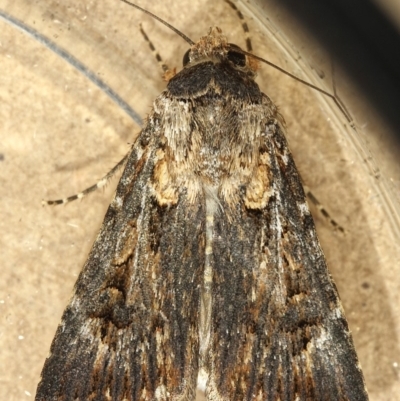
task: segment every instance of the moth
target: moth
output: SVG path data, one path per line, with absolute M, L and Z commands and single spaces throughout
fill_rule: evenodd
M 364 380 L 336 288 L 327 268 L 299 176 L 285 138 L 285 123 L 272 100 L 260 90 L 255 80 L 258 64 L 253 56 L 227 41 L 219 28 L 215 27 L 190 47 L 183 59 L 183 69 L 169 79 L 166 89 L 156 98 L 145 125 L 124 161 L 125 168 L 99 234 L 75 286 L 75 292 L 63 315 L 43 369 L 35 401 L 130 400 L 194 400 L 198 381 L 205 382 L 206 398 L 213 401 L 254 400 L 368 400 Z

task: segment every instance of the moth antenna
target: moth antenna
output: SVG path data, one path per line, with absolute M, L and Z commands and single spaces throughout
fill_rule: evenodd
M 242 50 L 242 53 L 247 55 L 272 67 L 293 79 L 331 98 L 344 115 L 348 122 L 352 125 L 353 121 L 349 113 L 341 100 L 337 94 L 332 94 L 300 78 L 267 60 L 252 53 L 251 54 L 252 48 L 250 37 L 246 35 L 246 45 L 247 51 Z M 120 0 L 123 2 L 149 15 L 166 26 L 185 40 L 191 46 L 195 44 L 191 39 L 173 26 L 154 14 L 143 8 L 127 0 Z M 245 21 L 245 18 L 236 5 L 229 0 L 224 1 L 232 7 L 237 13 L 239 19 Z M 246 34 L 249 33 L 247 22 L 242 22 L 242 26 Z
M 336 105 L 351 125 L 353 121 L 349 113 L 341 100 L 337 94 L 335 88 L 334 89 L 335 94 L 331 94 L 331 93 L 320 88 L 300 78 L 267 60 L 263 58 L 249 52 L 242 50 L 242 53 L 247 55 L 270 66 L 293 79 L 327 96 L 333 100 Z
M 242 13 L 232 1 L 228 0 L 224 0 L 236 13 L 241 22 L 242 27 L 245 34 L 246 46 L 247 51 L 251 53 L 253 50 L 249 28 L 246 20 L 243 14 Z
M 288 72 L 282 68 L 276 65 L 271 62 L 251 53 L 253 52 L 249 28 L 245 18 L 241 11 L 238 8 L 235 3 L 230 0 L 224 0 L 236 13 L 242 24 L 242 27 L 245 33 L 246 43 L 246 47 L 247 51 L 242 50 L 243 53 L 274 68 L 282 73 L 299 82 L 327 96 L 333 100 L 337 106 L 345 116 L 345 117 L 351 125 L 353 121 L 349 113 L 344 104 L 337 94 L 335 84 L 333 79 L 333 94 L 322 89 Z M 332 76 L 333 74 L 333 66 L 332 64 Z
M 174 27 L 170 24 L 165 21 L 154 14 L 143 8 L 129 1 L 125 0 L 120 0 L 123 2 L 139 10 L 155 19 L 163 24 L 177 34 L 182 38 L 191 46 L 192 46 L 196 43 L 195 42 L 191 40 L 191 39 L 176 28 Z
M 332 78 L 332 82 L 333 94 L 340 104 L 342 112 L 344 113 L 346 117 L 349 122 L 352 122 L 352 119 L 350 114 L 344 104 L 340 98 L 337 93 L 336 87 L 335 76 L 335 66 L 334 61 L 331 57 L 331 66 Z

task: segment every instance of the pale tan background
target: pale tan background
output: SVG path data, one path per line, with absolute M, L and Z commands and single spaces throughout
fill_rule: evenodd
M 44 360 L 63 310 L 111 199 L 117 180 L 112 181 L 106 190 L 62 208 L 41 207 L 42 198 L 57 198 L 76 193 L 92 184 L 109 170 L 125 154 L 140 128 L 90 82 L 57 56 L 15 28 L 0 20 L 0 155 L 0 247 L 2 267 L 0 286 L 0 400 L 32 400 Z M 383 123 L 361 100 L 350 84 L 340 74 L 336 79 L 339 91 L 357 121 L 357 131 L 350 129 L 332 103 L 263 65 L 259 79 L 260 86 L 280 107 L 288 125 L 288 137 L 300 171 L 306 182 L 332 214 L 347 230 L 346 236 L 334 233 L 328 223 L 316 214 L 319 235 L 332 273 L 337 283 L 369 388 L 371 400 L 399 400 L 400 388 L 400 311 L 400 272 L 398 222 L 400 179 L 398 164 Z M 187 45 L 175 35 L 147 17 L 115 0 L 94 1 L 1 0 L 0 7 L 34 27 L 82 60 L 145 117 L 153 100 L 165 86 L 157 65 L 138 31 L 140 21 L 169 65 L 179 67 Z M 265 31 L 254 18 L 249 21 L 253 34 L 256 53 L 295 73 L 305 72 L 307 78 L 329 89 L 331 84 L 329 56 L 312 41 L 299 31 L 296 22 L 272 2 L 267 2 L 264 11 L 269 20 L 269 31 Z M 244 45 L 243 35 L 235 15 L 222 1 L 194 0 L 190 2 L 139 1 L 195 40 L 213 25 L 218 25 L 229 34 L 229 41 Z

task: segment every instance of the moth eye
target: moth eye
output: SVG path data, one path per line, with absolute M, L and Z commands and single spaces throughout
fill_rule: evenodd
M 190 52 L 192 50 L 189 50 L 191 49 L 187 50 L 183 57 L 183 66 L 186 66 L 190 61 L 190 56 L 189 58 Z
M 229 50 L 227 54 L 227 57 L 231 62 L 240 67 L 244 67 L 246 64 L 246 57 L 243 53 L 232 50 Z

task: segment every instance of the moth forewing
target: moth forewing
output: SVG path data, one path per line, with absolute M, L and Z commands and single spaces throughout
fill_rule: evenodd
M 135 74 L 136 76 L 141 61 L 137 57 L 142 54 L 147 54 L 146 51 L 146 46 L 143 46 L 143 51 L 135 53 L 135 57 L 132 57 L 132 60 L 125 60 L 121 61 L 121 64 L 124 65 L 126 73 L 128 74 Z M 304 136 L 304 132 L 310 132 L 310 137 L 314 137 L 315 132 L 312 129 L 313 124 L 308 124 L 308 127 L 312 128 L 308 131 L 305 129 L 292 129 L 289 127 L 288 131 L 289 135 L 298 132 Z M 288 103 L 286 100 L 281 102 L 279 100 L 278 103 L 282 111 L 285 115 L 288 124 L 291 124 L 292 118 L 289 117 L 286 110 L 282 109 L 285 108 L 289 108 L 289 106 L 285 106 L 286 104 L 290 105 L 290 97 Z M 223 7 L 221 7 L 219 11 L 213 13 L 219 21 L 225 21 L 226 19 L 226 9 L 224 5 Z M 189 28 L 194 25 L 190 22 L 190 19 L 186 16 L 184 21 L 183 30 L 185 30 L 185 32 L 191 32 Z M 115 160 L 114 159 L 111 161 L 103 168 L 97 173 L 96 172 L 93 179 L 97 179 L 100 176 L 104 173 L 104 169 L 106 169 L 110 166 L 111 168 L 111 166 Z M 83 183 L 84 182 L 77 184 L 75 188 L 71 188 L 71 190 L 66 189 L 67 195 L 70 191 L 72 193 L 78 191 L 87 184 Z M 264 93 L 265 91 L 268 95 L 271 88 L 272 89 L 272 82 L 270 79 L 265 86 L 262 86 Z M 154 100 L 155 96 L 160 92 L 157 90 L 153 90 L 151 85 L 147 85 L 146 88 L 147 88 L 147 92 L 153 91 L 155 93 L 151 93 L 150 97 Z M 150 73 L 147 70 L 144 75 L 145 76 L 153 81 L 155 79 L 154 78 L 157 74 L 157 67 L 154 68 L 155 75 Z M 200 34 L 204 34 L 205 32 L 203 28 L 199 26 L 203 24 L 195 24 L 198 25 L 199 32 L 189 35 L 194 38 L 195 38 L 199 36 Z M 54 188 L 52 193 L 58 195 L 60 192 L 64 194 L 64 190 L 65 189 L 60 189 L 60 185 L 64 188 L 64 184 L 59 184 L 57 186 L 59 189 Z M 103 15 L 109 15 L 110 13 L 105 12 L 114 6 L 114 4 L 108 3 L 104 3 L 105 9 L 103 10 L 105 10 Z M 130 88 L 129 96 L 135 91 L 136 85 L 131 83 L 129 87 L 129 85 L 124 85 L 125 88 Z M 124 20 L 123 16 L 119 15 L 115 17 L 117 18 L 117 22 L 112 25 L 120 27 L 120 21 Z M 39 203 L 41 199 L 47 195 L 47 194 L 42 191 L 38 191 L 40 192 L 37 195 L 37 199 Z M 118 54 L 131 54 L 129 46 L 128 45 L 124 51 L 120 49 Z M 132 36 L 132 28 L 133 24 L 130 22 L 128 23 L 130 31 L 126 35 L 126 37 L 131 38 Z M 199 10 L 202 9 L 210 9 L 210 7 L 214 7 L 213 5 L 209 4 L 202 4 L 200 8 L 199 6 Z M 85 203 L 83 203 L 83 206 L 78 204 L 77 206 L 72 206 L 72 204 L 69 208 L 65 209 L 67 212 L 73 208 L 77 207 L 76 208 L 80 209 L 84 207 Z M 131 69 L 130 68 L 126 68 L 127 65 L 131 65 L 129 61 L 136 62 L 137 60 L 138 64 Z M 90 18 L 96 14 L 97 14 L 97 11 L 92 10 L 86 14 Z M 89 136 L 89 131 L 86 127 L 88 127 L 85 125 L 85 131 L 80 135 L 83 136 Z M 243 44 L 238 41 L 236 36 L 234 40 L 233 39 L 229 39 L 230 42 L 239 43 L 237 44 L 242 45 Z M 93 231 L 91 231 L 89 227 L 87 227 L 86 232 L 92 232 L 93 236 L 96 229 L 94 226 Z M 218 22 L 218 25 L 221 25 L 225 33 L 226 32 L 230 30 L 225 28 L 222 24 L 223 23 Z M 298 118 L 296 119 L 300 120 L 304 120 L 305 116 L 301 114 L 300 114 Z M 293 98 L 293 102 L 292 106 L 293 106 L 298 103 L 297 98 Z M 180 19 L 180 14 L 177 12 L 174 13 L 176 19 Z M 93 18 L 93 22 L 92 20 L 87 22 L 88 26 L 95 22 L 95 18 Z M 101 114 L 105 116 L 111 114 L 107 112 L 105 112 L 107 111 L 102 111 Z M 60 131 L 62 132 L 66 131 L 71 132 L 63 128 L 61 128 L 55 130 Z M 27 188 L 32 188 L 32 183 L 28 184 L 28 183 L 24 186 Z M 125 138 L 129 138 L 128 140 L 133 143 L 133 139 L 131 139 L 130 135 L 125 136 Z M 116 74 L 114 74 L 119 76 L 123 74 L 122 69 Z M 73 223 L 75 224 L 77 219 L 79 223 L 83 218 L 78 217 Z M 275 95 L 271 97 L 275 100 L 280 98 L 279 97 Z M 304 143 L 305 148 L 307 147 L 304 140 L 301 140 L 300 143 Z M 89 175 L 87 179 L 90 183 L 92 180 Z M 206 28 L 207 27 L 213 23 L 205 23 Z M 80 271 L 80 266 L 77 266 L 76 272 Z M 126 17 L 128 13 L 126 13 L 125 10 L 121 13 L 125 15 Z M 173 43 L 172 39 L 168 39 L 168 43 Z M 176 63 L 180 62 L 180 58 L 181 56 L 178 57 Z M 100 132 L 103 130 L 101 129 L 99 130 L 95 129 L 96 132 Z M 168 56 L 170 52 L 169 53 L 167 49 L 166 51 L 166 55 Z M 55 331 L 52 327 L 48 330 L 51 331 Z M 175 22 L 175 19 L 171 18 L 170 21 Z M 52 236 L 56 237 L 52 229 Z M 76 244 L 80 242 L 80 240 L 75 240 Z M 63 259 L 71 259 L 71 257 L 65 258 L 67 257 L 63 257 Z M 136 128 L 131 128 L 132 132 L 137 130 L 134 129 Z M 124 43 L 130 42 L 130 41 L 126 39 Z M 96 102 L 93 102 L 92 105 L 96 106 Z M 97 33 L 98 32 L 103 32 L 98 28 Z M 73 146 L 70 146 L 66 145 L 67 149 Z M 321 160 L 325 161 L 324 157 L 321 157 Z M 307 160 L 305 166 L 307 166 L 309 162 Z M 313 171 L 317 170 L 315 169 L 308 167 Z M 76 251 L 74 249 L 73 254 L 76 255 Z M 41 266 L 40 271 L 44 270 L 43 269 L 43 266 Z M 165 16 L 164 15 L 168 16 L 168 14 L 166 13 L 161 15 Z M 56 255 L 55 257 L 54 255 L 53 260 L 57 259 Z M 320 165 L 324 165 L 325 164 L 320 162 L 319 166 Z M 25 113 L 21 112 L 20 114 L 21 116 Z M 91 223 L 85 223 L 85 225 L 89 225 Z M 63 234 L 61 238 L 66 238 Z M 52 153 L 56 154 L 55 149 Z M 141 16 L 140 18 L 141 22 L 143 19 Z M 305 104 L 308 102 L 299 102 Z M 41 18 L 37 18 L 38 22 Z M 27 197 L 23 197 L 21 198 L 27 199 Z M 53 263 L 49 262 L 48 264 L 50 265 Z M 63 299 L 62 303 L 64 304 L 65 302 Z M 49 130 L 47 131 L 52 132 L 50 128 Z M 240 27 L 238 30 L 240 34 Z M 140 42 L 140 38 L 139 40 L 135 42 Z M 159 43 L 164 43 L 161 41 L 159 41 Z M 172 62 L 172 67 L 174 64 L 174 62 Z M 117 156 L 114 158 L 116 159 L 119 157 Z M 71 242 L 74 240 L 67 240 Z M 67 289 L 66 293 L 70 291 L 68 290 Z M 235 25 L 236 23 L 236 19 L 234 23 Z M 104 44 L 107 41 L 103 41 Z M 112 79 L 116 80 L 116 77 Z M 139 102 L 140 105 L 143 102 Z M 47 159 L 45 156 L 43 159 Z M 54 178 L 52 178 L 52 181 L 54 181 Z M 79 262 L 75 263 L 79 265 Z M 56 279 L 52 281 L 56 282 Z M 58 293 L 58 290 L 54 292 Z M 64 282 L 62 285 L 65 286 Z M 164 54 L 164 49 L 163 51 L 163 56 Z M 261 75 L 261 72 L 258 73 Z M 137 44 L 139 43 L 135 43 L 135 45 Z M 263 53 L 263 55 L 265 54 L 267 53 Z M 115 59 L 113 59 L 114 61 L 115 63 Z M 132 72 L 128 73 L 128 71 Z M 51 297 L 52 299 L 55 297 Z M 47 317 L 45 320 L 47 321 Z M 192 12 L 195 13 L 195 11 Z M 128 30 L 125 31 L 128 32 Z M 290 142 L 293 143 L 293 141 Z M 324 148 L 324 146 L 321 147 Z M 45 261 L 44 264 L 46 264 Z M 123 153 L 122 151 L 121 154 Z M 80 156 L 79 159 L 80 161 Z M 33 162 L 32 165 L 34 164 Z M 60 213 L 59 211 L 58 214 Z M 307 126 L 307 122 L 306 125 Z
M 226 40 L 219 28 L 214 28 L 191 47 L 187 66 L 169 81 L 167 88 L 155 101 L 146 124 L 132 148 L 115 196 L 107 212 L 102 228 L 75 287 L 75 294 L 64 314 L 43 370 L 35 400 L 99 398 L 139 400 L 193 399 L 199 371 L 207 376 L 206 394 L 210 400 L 295 399 L 367 400 L 363 379 L 336 290 L 327 270 L 298 174 L 284 136 L 284 123 L 275 105 L 256 85 L 254 63 Z

